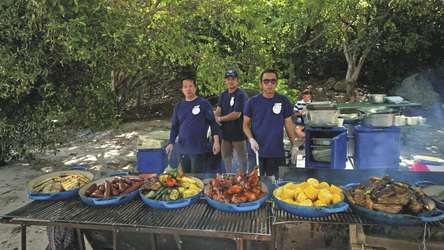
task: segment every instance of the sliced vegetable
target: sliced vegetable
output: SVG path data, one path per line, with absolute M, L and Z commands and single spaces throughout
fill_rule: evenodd
M 170 172 L 170 177 L 174 179 L 179 176 L 180 176 L 179 171 L 176 169 L 178 168 L 174 169 Z
M 179 191 L 177 189 L 173 189 L 169 195 L 169 198 L 172 200 L 177 200 L 179 197 Z
M 147 198 L 152 199 L 157 195 L 157 191 L 153 190 L 149 191 L 147 194 L 143 195 Z

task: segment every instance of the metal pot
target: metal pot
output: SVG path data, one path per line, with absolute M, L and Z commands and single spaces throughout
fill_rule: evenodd
M 216 209 L 224 212 L 233 213 L 239 213 L 252 211 L 258 209 L 268 198 L 270 194 L 269 195 L 269 190 L 267 185 L 262 182 L 260 182 L 261 186 L 261 190 L 267 193 L 264 197 L 258 200 L 252 202 L 240 203 L 239 204 L 225 203 L 214 200 L 207 196 L 206 193 L 208 191 L 209 185 L 206 185 L 204 194 L 207 201 L 212 207 Z
M 396 114 L 396 110 L 388 108 L 374 108 L 376 109 L 372 109 L 365 111 L 360 111 L 361 116 L 363 120 L 364 125 L 368 127 L 390 127 L 394 125 L 395 118 Z
M 431 222 L 438 221 L 444 219 L 444 212 L 436 208 L 430 211 L 421 214 L 417 216 L 406 214 L 393 214 L 375 211 L 368 209 L 352 203 L 346 197 L 346 201 L 354 212 L 360 216 L 368 220 L 381 225 L 400 226 L 413 226 L 418 225 L 424 222 Z M 359 183 L 350 183 L 345 186 L 344 189 L 346 191 L 351 188 L 359 186 Z
M 329 215 L 347 210 L 349 206 L 343 201 L 333 205 L 323 206 L 317 207 L 301 206 L 288 203 L 281 201 L 280 199 L 274 198 L 274 200 L 282 210 L 286 212 L 297 216 L 315 218 L 324 217 Z M 287 181 L 275 183 L 277 187 L 283 186 L 289 182 Z
M 335 108 L 333 109 L 327 109 L 311 110 L 307 110 L 307 112 L 306 119 L 307 119 L 306 123 L 311 127 L 336 127 L 339 114 L 339 109 Z
M 132 176 L 125 172 L 121 173 L 115 173 L 108 175 L 108 177 L 96 180 L 82 187 L 78 192 L 82 201 L 91 206 L 98 207 L 109 207 L 124 204 L 136 198 L 139 190 L 136 190 L 128 194 L 113 197 L 105 198 L 93 198 L 85 196 L 85 192 L 92 184 L 96 183 L 97 185 L 102 184 L 107 180 L 112 181 L 115 176 L 120 176 L 124 175 L 126 177 L 138 177 L 136 176 Z
M 149 206 L 153 208 L 164 210 L 171 210 L 180 209 L 188 206 L 197 202 L 200 198 L 202 194 L 202 191 L 195 195 L 189 198 L 185 199 L 178 200 L 172 201 L 162 201 L 150 199 L 146 197 L 142 194 L 142 189 L 139 189 L 140 196 L 145 203 Z M 201 188 L 202 187 L 204 186 L 203 181 L 198 178 L 194 177 L 190 177 L 200 184 Z
M 94 180 L 94 176 L 92 173 L 88 172 L 88 168 L 79 166 L 75 167 L 71 167 L 65 171 L 59 171 L 46 174 L 35 178 L 29 181 L 25 186 L 25 188 L 28 193 L 28 198 L 34 200 L 40 200 L 55 201 L 67 199 L 77 196 L 80 188 L 75 189 L 67 191 L 54 193 L 44 193 L 34 192 L 33 189 L 34 185 L 46 179 L 51 177 L 58 176 L 61 174 L 67 174 L 65 173 L 73 174 L 82 175 L 90 179 L 91 181 Z
M 371 103 L 384 103 L 386 95 L 384 94 L 369 94 L 367 95 Z

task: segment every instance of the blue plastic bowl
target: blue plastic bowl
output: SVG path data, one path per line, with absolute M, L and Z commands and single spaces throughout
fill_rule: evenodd
M 162 201 L 150 199 L 142 195 L 143 190 L 139 189 L 140 196 L 145 203 L 149 206 L 153 208 L 164 210 L 174 210 L 183 208 L 195 203 L 199 200 L 202 194 L 202 190 L 197 194 L 189 198 L 172 201 Z M 203 181 L 195 177 L 190 177 L 192 178 L 196 181 L 199 182 L 200 186 L 204 186 Z
M 205 190 L 204 194 L 207 201 L 212 207 L 216 209 L 224 212 L 233 213 L 238 213 L 249 212 L 258 209 L 268 198 L 270 194 L 269 194 L 267 185 L 262 182 L 260 182 L 261 186 L 261 190 L 267 193 L 267 195 L 266 195 L 260 199 L 252 202 L 240 203 L 236 204 L 230 203 L 225 203 L 214 200 L 207 196 L 206 193 L 209 187 L 209 185 L 205 186 Z
M 431 222 L 438 221 L 444 218 L 444 212 L 436 208 L 430 211 L 421 214 L 417 216 L 406 214 L 393 214 L 376 211 L 371 210 L 352 203 L 346 197 L 346 200 L 350 207 L 355 213 L 364 218 L 368 220 L 381 225 L 400 226 L 413 226 L 421 224 L 423 222 Z M 359 185 L 359 183 L 351 183 L 344 186 L 345 191 L 351 188 L 355 187 Z
M 134 191 L 128 194 L 117 196 L 106 198 L 93 198 L 85 196 L 85 192 L 91 185 L 95 183 L 99 185 L 100 184 L 102 184 L 107 180 L 111 182 L 114 178 L 114 176 L 121 175 L 125 175 L 125 177 L 138 177 L 136 176 L 129 176 L 128 173 L 114 173 L 116 174 L 112 174 L 108 177 L 96 180 L 82 187 L 78 192 L 82 201 L 91 206 L 98 207 L 110 207 L 119 205 L 127 203 L 131 201 L 135 198 L 137 197 L 138 191 L 137 189 Z
M 278 205 L 282 209 L 286 212 L 297 216 L 315 218 L 323 217 L 331 215 L 331 214 L 341 212 L 347 210 L 349 205 L 342 201 L 336 204 L 325 206 L 316 207 L 302 206 L 291 204 L 283 201 L 273 196 L 274 200 Z M 290 181 L 284 181 L 275 184 L 278 187 L 285 185 Z

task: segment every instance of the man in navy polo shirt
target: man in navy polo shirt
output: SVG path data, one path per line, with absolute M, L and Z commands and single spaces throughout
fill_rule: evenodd
M 185 97 L 184 100 L 175 105 L 172 119 L 172 123 L 169 142 L 166 148 L 166 153 L 171 154 L 176 137 L 180 136 L 178 141 L 179 147 L 178 151 L 179 155 L 179 159 L 183 172 L 188 173 L 203 173 L 205 168 L 205 155 L 207 140 L 207 131 L 208 125 L 210 125 L 214 141 L 213 148 L 213 154 L 218 154 L 220 149 L 219 136 L 220 129 L 215 120 L 214 113 L 210 104 L 208 101 L 196 95 L 197 87 L 193 78 L 187 78 L 182 80 L 182 91 Z
M 285 152 L 283 138 L 283 131 L 284 127 L 292 145 L 291 155 L 292 159 L 292 163 L 296 163 L 297 149 L 292 120 L 292 116 L 294 113 L 293 108 L 286 96 L 275 93 L 278 82 L 277 73 L 273 70 L 269 69 L 264 71 L 261 75 L 260 80 L 260 85 L 263 91 L 262 93 L 252 97 L 248 100 L 244 110 L 244 120 L 243 127 L 250 144 L 248 152 L 249 169 L 256 164 L 255 153 L 258 152 L 259 158 L 260 174 L 269 176 L 273 175 L 278 178 L 278 166 L 285 166 Z
M 238 74 L 235 70 L 228 70 L 225 75 L 225 83 L 227 87 L 227 90 L 220 94 L 215 114 L 216 120 L 221 125 L 222 135 L 221 153 L 224 161 L 226 173 L 233 173 L 233 159 L 234 151 L 235 149 L 238 162 L 238 172 L 245 174 L 247 162 L 247 144 L 246 137 L 243 130 L 243 111 L 246 100 L 246 95 L 238 86 L 239 81 Z

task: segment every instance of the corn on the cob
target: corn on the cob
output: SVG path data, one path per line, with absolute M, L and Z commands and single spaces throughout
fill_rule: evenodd
M 306 193 L 302 192 L 297 196 L 297 200 L 296 201 L 300 203 L 304 201 L 305 200 L 310 199 L 304 194 Z
M 317 189 L 315 188 L 311 185 L 310 185 L 304 189 L 303 190 L 306 196 L 313 201 L 316 200 L 317 197 L 319 192 L 320 192 L 320 189 Z
M 311 185 L 310 184 L 306 182 L 304 182 L 300 183 L 297 187 L 300 187 L 303 191 L 307 186 Z
M 314 206 L 318 207 L 321 206 L 325 206 L 329 204 L 326 204 L 320 200 L 318 200 L 314 202 L 313 205 Z
M 326 182 L 322 182 L 319 184 L 319 188 L 321 189 L 325 189 L 329 190 L 330 189 L 330 185 Z
M 282 195 L 283 200 L 284 199 L 292 199 L 294 195 L 294 191 L 296 190 L 292 189 L 288 189 L 284 187 Z
M 321 189 L 318 195 L 318 199 L 324 203 L 329 205 L 332 199 L 332 195 L 329 191 L 325 189 Z
M 336 194 L 332 194 L 332 204 L 336 204 L 342 201 L 343 200 L 340 195 Z
M 317 179 L 313 178 L 308 178 L 306 182 L 311 184 L 313 187 L 318 188 L 319 188 L 319 181 Z
M 331 184 L 330 187 L 330 192 L 334 194 L 340 194 L 342 193 L 342 189 L 338 187 L 333 184 Z
M 299 204 L 302 206 L 307 206 L 312 207 L 313 205 L 313 204 L 312 200 L 308 199 L 306 200 L 305 200 Z
M 288 183 L 284 185 L 284 188 L 288 189 L 293 190 L 296 188 L 295 184 L 292 182 L 288 182 Z

